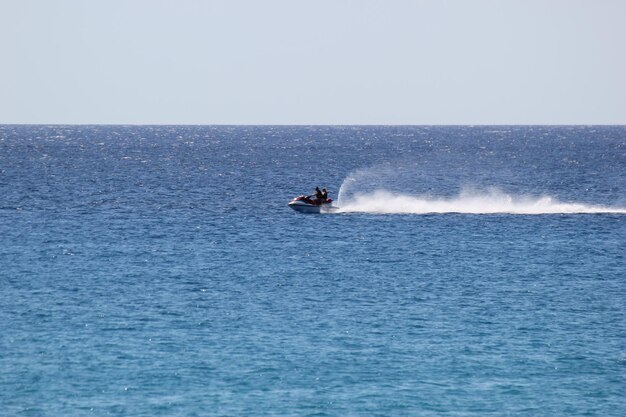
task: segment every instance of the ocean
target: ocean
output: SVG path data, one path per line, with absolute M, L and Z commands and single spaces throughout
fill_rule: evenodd
M 0 416 L 625 416 L 626 410 L 626 126 L 50 126 L 0 125 Z M 339 210 L 328 214 L 300 214 L 286 206 L 294 196 L 312 193 L 315 186 L 327 187 Z

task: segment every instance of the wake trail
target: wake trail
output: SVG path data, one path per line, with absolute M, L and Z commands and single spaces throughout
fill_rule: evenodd
M 352 212 L 386 214 L 419 214 L 442 213 L 489 214 L 577 214 L 610 213 L 626 214 L 626 207 L 613 207 L 578 203 L 562 202 L 550 196 L 533 197 L 525 196 L 513 196 L 494 189 L 483 191 L 461 191 L 458 196 L 450 198 L 434 198 L 426 196 L 414 196 L 392 192 L 382 189 L 369 193 L 354 193 L 349 198 L 340 193 L 338 200 L 339 212 L 346 213 Z

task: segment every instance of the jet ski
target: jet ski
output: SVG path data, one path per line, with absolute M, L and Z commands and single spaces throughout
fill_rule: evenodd
M 333 201 L 330 197 L 323 201 L 320 199 L 314 197 L 316 196 L 306 196 L 303 195 L 296 197 L 287 204 L 294 210 L 303 213 L 324 213 L 331 212 L 339 208 L 331 205 Z

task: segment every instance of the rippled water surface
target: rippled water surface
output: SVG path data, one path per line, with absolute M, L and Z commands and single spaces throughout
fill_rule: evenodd
M 208 415 L 345 416 L 486 416 L 624 416 L 626 407 L 626 127 L 338 127 L 10 126 L 0 126 L 0 416 L 204 416 Z M 303 215 L 285 206 L 294 195 L 311 192 L 316 185 L 327 186 L 342 208 L 337 214 Z

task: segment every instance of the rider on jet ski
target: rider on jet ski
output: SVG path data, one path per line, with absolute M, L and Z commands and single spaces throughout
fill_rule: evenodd
M 316 187 L 315 190 L 315 196 L 317 200 L 321 203 L 321 202 L 325 200 L 323 200 L 323 194 L 319 187 Z
M 325 212 L 329 212 L 333 210 L 337 210 L 338 208 L 332 205 L 333 200 L 329 198 L 326 188 L 320 189 L 316 186 L 314 194 L 306 196 L 302 195 L 294 198 L 288 205 L 289 206 L 296 211 L 307 213 L 316 213 Z
M 328 193 L 325 187 L 321 191 L 318 186 L 315 189 L 315 196 L 317 201 L 320 204 L 326 203 L 328 199 Z

